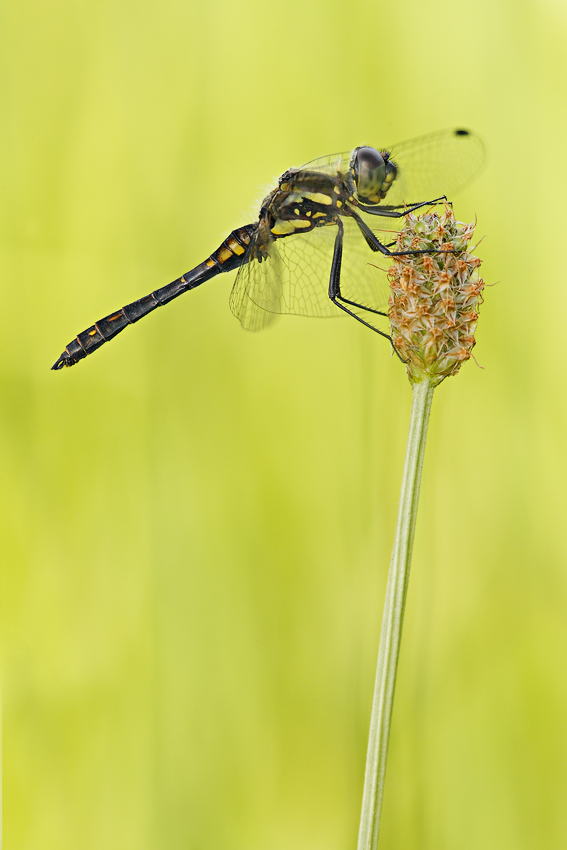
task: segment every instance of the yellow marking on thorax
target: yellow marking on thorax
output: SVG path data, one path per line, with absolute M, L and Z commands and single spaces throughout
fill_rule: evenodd
M 295 229 L 291 221 L 283 220 L 278 219 L 275 224 L 271 229 L 272 234 L 277 235 L 285 235 L 293 233 Z
M 271 229 L 272 234 L 278 236 L 282 236 L 294 233 L 296 229 L 306 228 L 311 226 L 311 222 L 302 219 L 286 220 L 278 219 L 275 224 Z
M 327 195 L 322 193 L 318 193 L 304 192 L 303 195 L 304 198 L 313 201 L 311 202 L 327 205 L 332 205 L 332 199 Z

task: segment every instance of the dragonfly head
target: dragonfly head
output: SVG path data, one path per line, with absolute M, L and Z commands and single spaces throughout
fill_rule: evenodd
M 362 146 L 354 150 L 351 157 L 349 172 L 354 185 L 355 192 L 362 203 L 369 204 L 376 204 L 385 198 L 387 192 L 397 176 L 397 170 L 395 164 L 390 160 L 387 152 L 380 152 L 372 147 Z

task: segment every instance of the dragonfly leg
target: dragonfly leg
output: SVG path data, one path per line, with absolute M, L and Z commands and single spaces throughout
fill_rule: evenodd
M 341 301 L 346 304 L 348 304 L 359 309 L 384 317 L 388 318 L 388 313 L 374 309 L 369 307 L 350 300 L 346 298 L 341 294 L 340 295 Z
M 374 233 L 366 223 L 357 213 L 350 209 L 349 214 L 354 219 L 361 231 L 367 243 L 372 250 L 383 254 L 389 257 L 417 255 L 451 253 L 460 253 L 454 250 L 438 249 L 409 250 L 399 251 L 391 251 L 388 246 L 379 241 Z M 388 243 L 391 245 L 395 243 Z
M 358 208 L 369 214 L 382 217 L 401 218 L 412 212 L 425 206 L 432 206 L 443 202 L 447 202 L 446 196 L 442 196 L 430 201 L 425 201 L 408 205 L 404 205 L 376 207 L 360 204 L 358 204 Z
M 394 345 L 391 336 L 375 327 L 363 319 L 347 307 L 346 304 L 368 310 L 368 308 L 343 298 L 340 289 L 340 281 L 343 247 L 344 227 L 340 217 L 337 221 L 338 231 L 335 240 L 332 264 L 331 268 L 329 288 L 328 294 L 331 301 L 338 307 L 352 317 L 370 329 L 389 340 L 393 350 L 403 363 L 404 362 Z M 369 311 L 382 315 L 388 315 L 375 310 Z

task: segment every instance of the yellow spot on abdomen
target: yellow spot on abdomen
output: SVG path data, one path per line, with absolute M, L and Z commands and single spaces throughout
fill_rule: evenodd
M 233 257 L 233 252 L 225 246 L 221 246 L 217 253 L 217 257 L 219 262 L 223 263 L 227 261 L 232 255 Z
M 226 243 L 231 250 L 234 254 L 239 255 L 243 254 L 245 250 L 243 246 L 233 238 L 229 238 Z

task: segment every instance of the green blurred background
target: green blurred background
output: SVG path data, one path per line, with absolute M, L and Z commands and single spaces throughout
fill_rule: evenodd
M 392 733 L 381 847 L 432 850 L 563 848 L 567 843 L 567 495 L 564 201 L 567 190 L 567 5 L 559 0 L 433 3 L 311 0 L 272 3 L 180 0 L 7 0 L 2 11 L 2 330 L 0 334 L 5 826 L 7 846 L 21 850 L 177 850 L 345 850 L 356 846 L 368 723 L 383 598 L 396 512 L 411 394 L 404 372 L 383 341 L 353 321 L 285 317 L 264 334 L 244 334 L 227 305 L 233 274 L 216 280 L 157 313 L 72 370 L 55 373 L 49 367 L 73 335 L 106 313 L 170 281 L 208 256 L 232 228 L 247 221 L 266 185 L 287 167 L 365 142 L 382 145 L 452 126 L 472 127 L 485 139 L 489 157 L 482 175 L 454 200 L 459 219 L 477 218 L 487 289 L 473 361 L 438 390 L 431 421 Z

